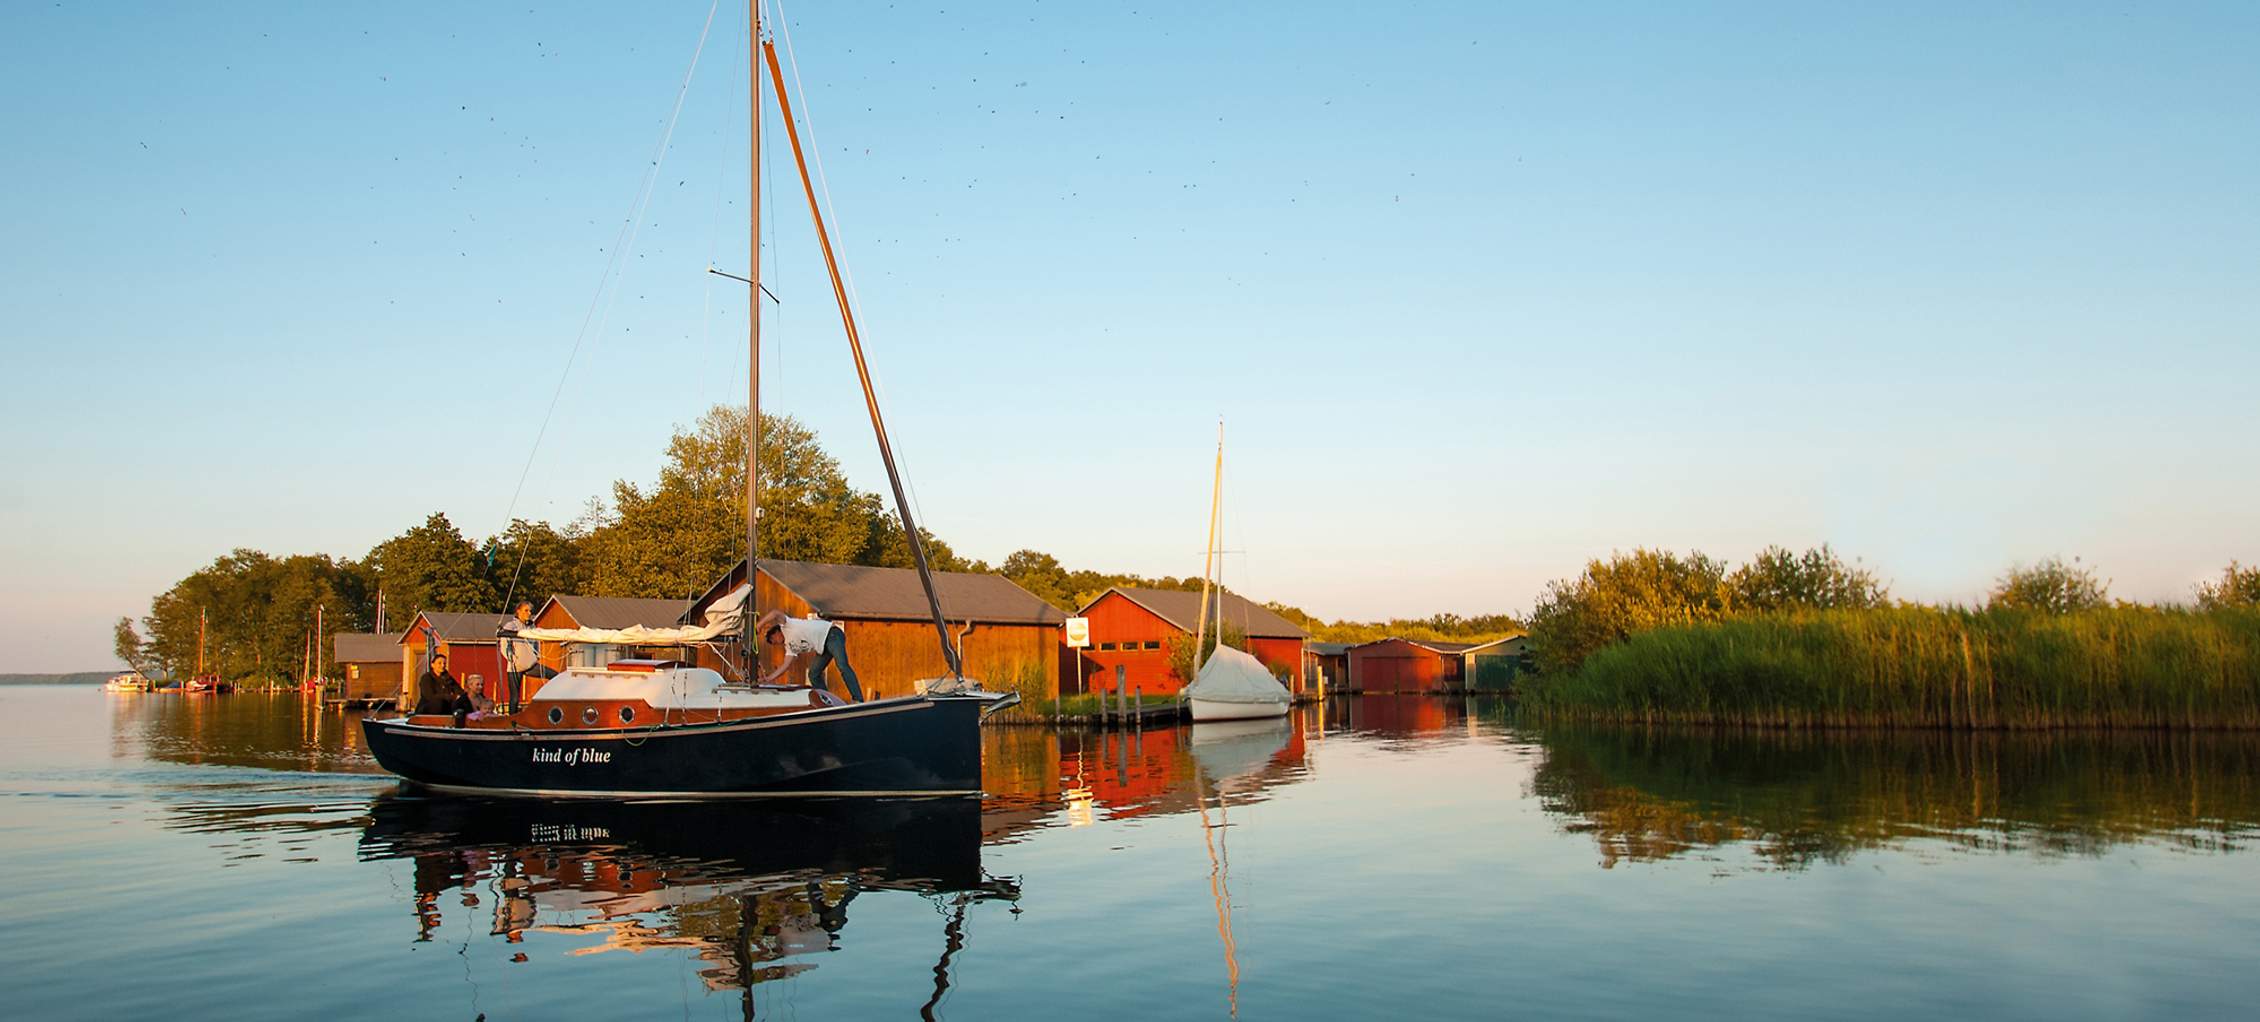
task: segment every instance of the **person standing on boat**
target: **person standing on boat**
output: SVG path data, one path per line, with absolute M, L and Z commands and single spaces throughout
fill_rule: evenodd
M 824 671 L 828 664 L 836 663 L 851 702 L 862 702 L 859 680 L 848 660 L 844 631 L 833 623 L 811 615 L 807 618 L 792 618 L 775 609 L 763 614 L 756 630 L 767 644 L 782 647 L 784 655 L 776 668 L 761 679 L 761 684 L 772 684 L 798 664 L 807 664 L 806 679 L 810 687 L 823 687 Z
M 514 712 L 520 708 L 523 679 L 527 673 L 521 666 L 533 662 L 537 654 L 531 641 L 518 638 L 519 631 L 531 624 L 533 605 L 527 601 L 520 601 L 510 618 L 505 619 L 498 628 L 498 644 L 505 673 L 504 712 Z

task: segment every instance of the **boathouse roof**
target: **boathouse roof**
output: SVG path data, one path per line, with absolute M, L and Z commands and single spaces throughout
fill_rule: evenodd
M 440 641 L 452 643 L 496 643 L 500 625 L 511 615 L 499 614 L 422 611 L 417 616 L 428 624 Z M 396 642 L 403 642 L 414 629 L 413 620 L 409 631 L 396 638 Z
M 333 634 L 332 660 L 339 663 L 397 663 L 401 658 L 398 634 L 342 632 Z
M 1118 594 L 1159 617 L 1174 627 L 1187 632 L 1194 632 L 1201 612 L 1202 594 L 1198 591 L 1133 588 L 1116 586 L 1084 605 L 1083 612 L 1110 594 Z M 1269 609 L 1228 591 L 1218 593 L 1223 602 L 1222 614 L 1227 625 L 1240 625 L 1250 638 L 1284 638 L 1307 639 L 1307 632 Z
M 926 621 L 931 615 L 915 569 L 830 564 L 764 559 L 758 563 L 762 574 L 809 605 L 813 613 L 825 619 Z M 946 620 L 955 623 L 1058 625 L 1067 615 L 1001 575 L 934 571 L 935 586 Z M 685 620 L 715 599 L 743 584 L 745 562 L 741 561 L 689 606 Z
M 692 602 L 686 599 L 661 599 L 554 594 L 550 596 L 534 614 L 536 621 L 553 605 L 561 607 L 580 628 L 621 629 L 640 626 L 656 628 L 673 626 L 680 622 Z
M 1307 644 L 1306 649 L 1313 653 L 1324 656 L 1342 655 L 1354 644 L 1339 642 L 1312 642 Z

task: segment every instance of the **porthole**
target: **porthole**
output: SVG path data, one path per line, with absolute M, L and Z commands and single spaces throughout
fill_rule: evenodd
M 564 717 L 563 710 L 559 707 L 553 707 L 549 709 L 547 716 L 548 722 L 553 725 L 561 724 Z
M 618 716 L 621 723 L 625 724 L 632 723 L 636 715 L 634 709 L 628 706 L 621 706 L 618 711 Z
M 586 724 L 593 725 L 597 723 L 600 715 L 598 709 L 592 705 L 583 709 L 582 718 Z

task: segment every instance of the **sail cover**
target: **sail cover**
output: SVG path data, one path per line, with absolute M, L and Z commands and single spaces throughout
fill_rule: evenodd
M 572 629 L 527 627 L 519 630 L 518 637 L 529 640 L 595 644 L 660 646 L 702 643 L 740 631 L 749 587 L 741 585 L 738 589 L 716 601 L 703 614 L 701 623 L 665 628 L 638 626 L 620 629 L 578 628 Z
M 1215 649 L 1194 680 L 1184 691 L 1190 698 L 1213 702 L 1236 703 L 1288 703 L 1292 697 L 1259 660 L 1242 651 L 1221 644 Z

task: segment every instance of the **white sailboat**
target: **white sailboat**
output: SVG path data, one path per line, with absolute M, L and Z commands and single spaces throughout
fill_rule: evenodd
M 1204 558 L 1203 608 L 1196 629 L 1194 656 L 1198 659 L 1205 640 L 1210 608 L 1215 607 L 1217 647 L 1198 668 L 1195 679 L 1184 690 L 1191 719 L 1197 722 L 1285 717 L 1293 699 L 1265 665 L 1248 653 L 1223 644 L 1222 596 L 1215 593 L 1217 568 L 1216 532 L 1221 503 L 1221 480 L 1224 430 L 1220 421 L 1212 496 L 1208 546 Z

